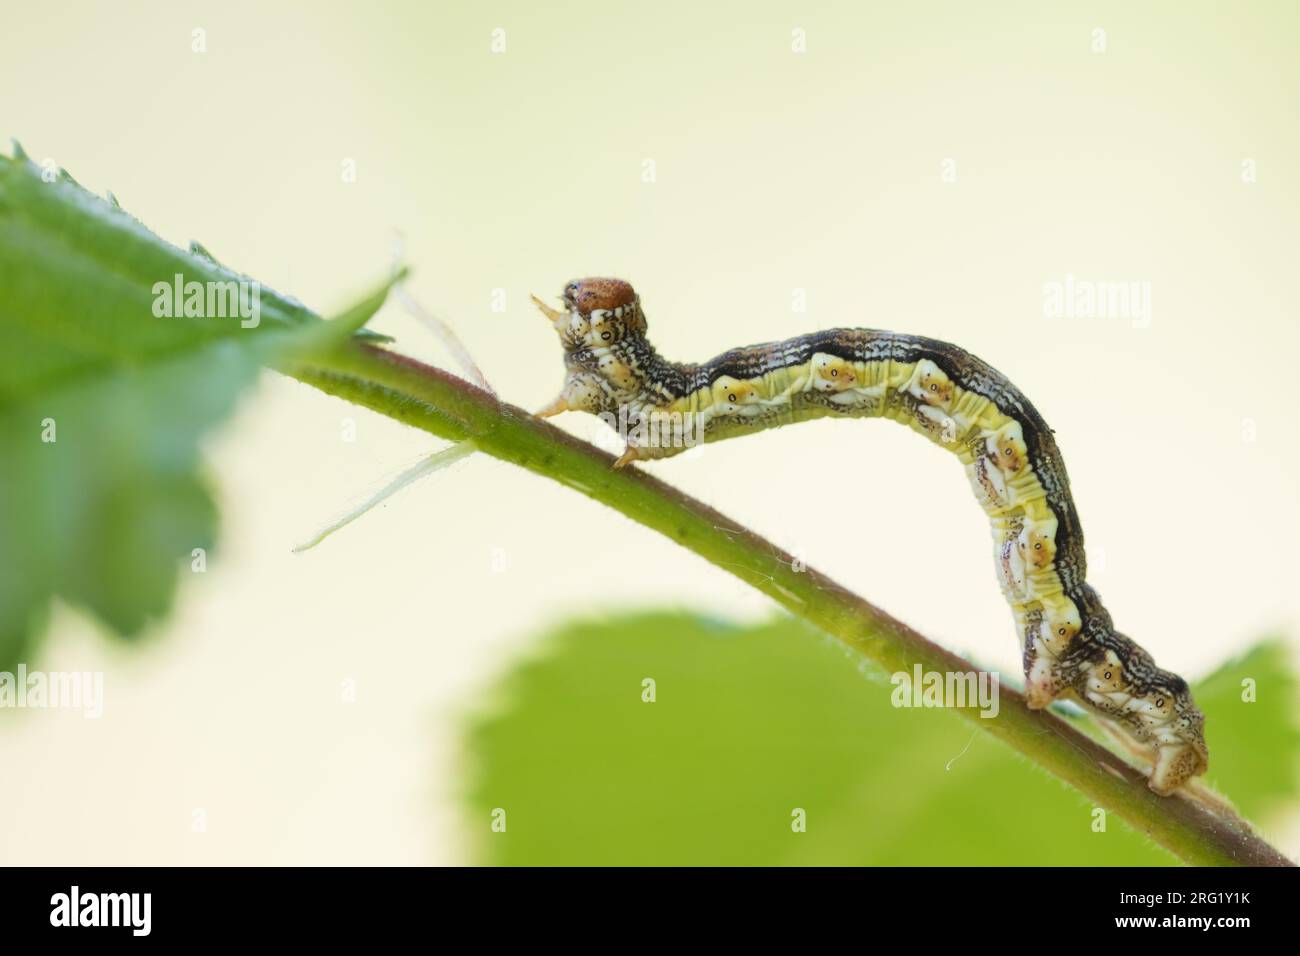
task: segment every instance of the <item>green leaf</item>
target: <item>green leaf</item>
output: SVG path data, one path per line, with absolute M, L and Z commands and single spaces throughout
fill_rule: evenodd
M 89 193 L 65 175 L 46 176 L 20 153 L 0 159 L 0 508 L 0 670 L 30 654 L 55 595 L 88 611 L 121 636 L 135 636 L 167 612 L 173 599 L 178 569 L 189 568 L 195 549 L 212 550 L 218 521 L 213 496 L 200 468 L 199 438 L 231 413 L 241 391 L 255 381 L 261 364 L 331 348 L 360 329 L 380 307 L 400 272 L 330 323 L 306 307 L 222 265 L 197 242 L 186 251 L 164 242 L 116 205 Z M 235 283 L 249 309 L 220 316 L 158 316 L 154 306 L 179 277 L 185 283 Z
M 1262 817 L 1297 794 L 1297 764 L 1295 756 L 1300 750 L 1300 731 L 1296 723 L 1297 682 L 1289 664 L 1289 652 L 1280 638 L 1260 643 L 1238 658 L 1228 662 L 1195 686 L 1195 697 L 1207 716 L 1207 738 L 1212 757 L 1208 779 L 1232 797 L 1237 808 L 1249 818 Z
M 1104 832 L 1095 832 L 1093 808 L 1081 796 L 948 711 L 894 708 L 891 684 L 873 671 L 865 671 L 841 647 L 797 619 L 779 619 L 749 629 L 685 614 L 655 613 L 569 625 L 545 637 L 538 654 L 507 677 L 493 697 L 500 706 L 473 721 L 465 744 L 476 773 L 465 803 L 483 863 L 522 865 L 637 864 L 1054 865 L 1166 865 L 1177 860 L 1110 815 Z M 1223 712 L 1233 706 L 1213 688 L 1232 679 L 1216 674 L 1196 695 L 1205 704 L 1215 750 L 1216 778 L 1246 805 L 1265 790 L 1274 798 L 1295 794 L 1278 773 L 1264 780 L 1236 756 L 1262 748 L 1273 766 L 1295 766 L 1295 717 L 1277 708 Z M 1261 650 L 1246 658 L 1261 683 L 1281 696 L 1291 684 L 1280 655 Z M 806 812 L 807 830 L 796 834 L 791 826 L 796 807 Z M 506 832 L 492 831 L 492 813 L 505 810 Z M 655 702 L 641 700 L 646 677 L 655 680 Z
M 118 634 L 133 637 L 170 608 L 177 570 L 196 548 L 212 551 L 217 514 L 209 487 L 198 472 L 198 436 L 232 411 L 238 391 L 254 379 L 258 366 L 234 342 L 210 343 L 186 355 L 135 369 L 111 369 L 0 409 L 0 496 L 7 517 L 0 529 L 0 565 L 6 572 L 0 582 L 0 670 L 25 657 L 55 593 L 94 614 Z

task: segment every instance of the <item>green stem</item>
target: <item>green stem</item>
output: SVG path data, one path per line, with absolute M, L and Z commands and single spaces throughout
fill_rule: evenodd
M 614 472 L 611 457 L 461 379 L 396 353 L 353 342 L 307 364 L 288 365 L 282 371 L 327 392 L 455 442 L 472 438 L 480 451 L 567 485 L 668 537 L 764 593 L 791 612 L 819 626 L 889 672 L 911 672 L 918 663 L 927 671 L 975 671 L 976 666 L 928 639 L 734 521 L 635 467 Z M 1148 789 L 1142 773 L 1052 713 L 1030 710 L 1019 693 L 1003 687 L 998 717 L 982 719 L 976 706 L 959 711 L 976 726 L 1002 740 L 1186 862 L 1197 865 L 1292 865 L 1284 856 L 1253 833 L 1244 822 L 1219 816 L 1184 797 L 1160 797 Z

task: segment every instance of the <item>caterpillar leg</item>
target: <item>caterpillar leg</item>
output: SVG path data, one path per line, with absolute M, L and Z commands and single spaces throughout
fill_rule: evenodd
M 1017 610 L 1017 623 L 1023 637 L 1023 665 L 1025 677 L 1025 692 L 1028 705 L 1031 709 L 1044 709 L 1069 689 L 1072 680 L 1060 660 L 1081 628 L 1081 619 L 1075 604 L 1062 596 L 1053 596 L 1033 603 Z
M 650 461 L 670 457 L 683 449 L 652 445 L 641 445 L 629 440 L 626 445 L 624 451 L 613 463 L 612 468 L 620 470 L 633 462 L 642 461 Z
M 1108 737 L 1130 756 L 1138 765 L 1149 770 L 1148 783 L 1151 790 L 1163 796 L 1168 796 L 1182 787 L 1196 801 L 1220 813 L 1232 811 L 1230 806 L 1201 783 L 1193 779 L 1205 770 L 1204 748 L 1198 749 L 1195 744 L 1181 741 L 1156 745 L 1154 762 L 1151 745 L 1138 740 L 1122 726 L 1107 718 L 1099 718 L 1098 724 Z
M 620 457 L 615 460 L 612 467 L 617 470 L 621 470 L 629 464 L 641 459 L 642 456 L 639 455 L 637 446 L 629 444 Z
M 1045 709 L 1062 694 L 1065 687 L 1064 676 L 1056 660 L 1048 655 L 1039 655 L 1031 656 L 1027 654 L 1025 665 L 1025 694 L 1027 705 L 1034 710 Z
M 1097 718 L 1097 724 L 1109 740 L 1122 750 L 1136 763 L 1149 770 L 1152 763 L 1152 756 L 1151 749 L 1138 741 L 1115 722 L 1105 718 Z
M 1192 744 L 1181 742 L 1170 744 L 1162 744 L 1157 747 L 1157 759 L 1148 780 L 1149 789 L 1163 796 L 1168 796 L 1205 770 L 1206 766 L 1202 750 Z
M 1076 662 L 1079 668 L 1071 685 L 1080 699 L 1103 717 L 1112 721 L 1138 745 L 1147 748 L 1144 762 L 1152 764 L 1147 783 L 1153 792 L 1167 797 L 1207 769 L 1208 753 L 1203 734 L 1204 717 L 1194 704 L 1187 683 L 1180 678 L 1156 667 L 1148 654 L 1122 635 L 1111 631 L 1091 652 L 1087 648 Z
M 548 405 L 534 413 L 537 417 L 542 418 L 553 417 L 569 410 L 569 405 L 562 396 L 557 398 Z

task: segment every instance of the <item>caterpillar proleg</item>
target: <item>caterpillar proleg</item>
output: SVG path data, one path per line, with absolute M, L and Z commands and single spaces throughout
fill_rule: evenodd
M 699 365 L 662 359 L 646 337 L 647 324 L 637 293 L 622 279 L 586 278 L 565 285 L 562 311 L 533 299 L 552 324 L 563 345 L 566 375 L 561 395 L 538 415 L 580 410 L 628 422 L 627 449 L 615 465 L 667 457 L 685 450 L 681 442 L 657 441 L 656 422 L 672 423 L 672 434 L 698 434 L 706 443 L 819 417 L 885 417 L 903 424 L 957 454 L 992 528 L 995 568 L 1022 642 L 1027 701 L 1039 710 L 1061 696 L 1076 699 L 1128 734 L 1151 753 L 1150 789 L 1166 796 L 1206 770 L 1208 759 L 1201 715 L 1183 678 L 1157 667 L 1148 652 L 1117 630 L 1095 590 L 1086 583 L 1084 543 L 1065 468 L 1051 431 L 1033 405 L 1003 374 L 959 347 L 933 339 L 888 331 L 842 328 L 731 350 Z

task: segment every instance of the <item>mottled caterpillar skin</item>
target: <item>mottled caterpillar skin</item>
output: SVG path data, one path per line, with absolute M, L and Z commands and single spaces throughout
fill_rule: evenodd
M 1168 794 L 1207 769 L 1208 753 L 1203 736 L 1203 719 L 1183 678 L 1157 667 L 1148 653 L 1115 628 L 1096 591 L 1086 583 L 1084 541 L 1063 462 L 1052 433 L 1036 409 L 1009 380 L 982 360 L 949 343 L 912 335 L 865 329 L 834 329 L 729 351 L 703 364 L 674 363 L 661 358 L 646 337 L 646 321 L 634 288 L 619 279 L 591 278 L 570 282 L 563 291 L 564 312 L 536 303 L 550 319 L 564 346 L 567 375 L 560 398 L 538 414 L 551 415 L 568 409 L 626 417 L 628 448 L 616 465 L 671 456 L 684 450 L 683 443 L 646 443 L 637 425 L 673 419 L 708 442 L 820 417 L 885 417 L 906 425 L 958 455 L 992 527 L 997 574 L 1022 640 L 1028 704 L 1037 709 L 1064 695 L 1078 699 L 1152 749 L 1154 759 L 1148 785 L 1158 794 Z

